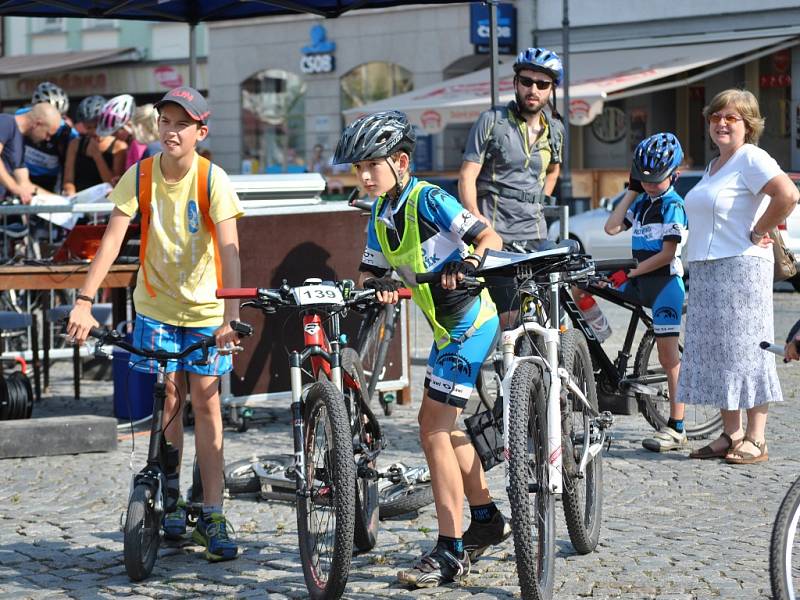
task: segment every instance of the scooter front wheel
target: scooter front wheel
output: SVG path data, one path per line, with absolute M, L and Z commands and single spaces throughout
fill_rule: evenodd
M 154 493 L 150 486 L 144 483 L 140 483 L 135 486 L 129 502 L 124 531 L 124 562 L 127 574 L 132 581 L 140 581 L 148 577 L 152 571 L 157 557 L 160 540 L 160 525 L 157 513 L 155 509 Z

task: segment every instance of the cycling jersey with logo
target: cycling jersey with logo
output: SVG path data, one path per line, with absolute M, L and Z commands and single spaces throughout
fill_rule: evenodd
M 662 250 L 664 241 L 674 241 L 678 243 L 675 256 L 671 263 L 646 275 L 683 275 L 682 264 L 679 257 L 681 247 L 686 237 L 688 223 L 684 207 L 684 201 L 671 186 L 665 193 L 653 199 L 644 192 L 638 196 L 627 211 L 624 223 L 626 229 L 633 228 L 632 237 L 632 256 L 641 262 L 657 254 Z
M 29 172 L 31 182 L 47 190 L 56 192 L 59 185 L 59 179 L 65 163 L 68 146 L 71 140 L 78 137 L 78 132 L 62 120 L 61 126 L 50 140 L 34 143 L 26 137 L 25 142 L 24 159 L 25 165 Z M 16 115 L 27 113 L 31 107 L 27 107 L 17 110 Z
M 428 272 L 439 272 L 445 263 L 465 257 L 469 252 L 468 247 L 486 226 L 467 210 L 452 196 L 437 186 L 432 185 L 420 191 L 418 203 L 419 228 L 424 262 Z M 367 241 L 360 269 L 382 277 L 389 269 L 389 264 L 382 252 L 373 221 L 379 219 L 387 225 L 390 248 L 399 248 L 405 225 L 404 213 L 406 198 L 418 181 L 413 176 L 397 202 L 383 201 L 380 215 L 375 214 L 377 202 L 373 205 L 373 213 L 368 226 Z M 445 290 L 437 283 L 431 285 L 432 298 L 436 307 L 436 320 L 447 328 L 457 324 L 476 298 L 472 293 L 466 290 Z

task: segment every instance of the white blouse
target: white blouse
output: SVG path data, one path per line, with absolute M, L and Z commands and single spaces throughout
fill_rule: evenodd
M 760 256 L 772 261 L 773 255 L 771 248 L 761 248 L 750 241 L 750 231 L 768 206 L 770 197 L 760 191 L 766 183 L 782 172 L 776 161 L 764 150 L 751 144 L 744 144 L 714 175 L 710 175 L 711 162 L 700 181 L 686 194 L 685 207 L 688 220 L 689 233 L 685 257 L 690 261 L 712 260 L 735 256 Z

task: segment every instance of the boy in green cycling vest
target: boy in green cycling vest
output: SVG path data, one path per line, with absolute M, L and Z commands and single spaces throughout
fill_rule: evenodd
M 435 547 L 410 568 L 397 573 L 400 582 L 416 587 L 431 587 L 463 579 L 469 572 L 471 563 L 490 547 L 510 536 L 510 527 L 491 499 L 482 466 L 469 439 L 455 424 L 472 392 L 479 370 L 495 339 L 499 321 L 495 307 L 486 290 L 479 294 L 458 287 L 457 282 L 474 273 L 486 249 L 501 249 L 502 241 L 492 228 L 473 215 L 442 189 L 414 177 L 408 172 L 416 137 L 403 112 L 391 111 L 366 116 L 354 121 L 343 133 L 336 150 L 333 163 L 353 163 L 360 182 L 370 197 L 375 198 L 368 230 L 368 239 L 360 268 L 362 286 L 375 289 L 379 300 L 385 303 L 398 302 L 397 289 L 404 284 L 412 289 L 412 297 L 433 328 L 434 335 L 419 416 L 421 442 L 430 470 L 440 533 Z M 437 283 L 416 285 L 415 273 L 440 272 L 442 277 Z M 465 493 L 470 505 L 472 522 L 462 536 L 463 501 Z M 390 269 L 395 270 L 404 281 L 387 276 Z

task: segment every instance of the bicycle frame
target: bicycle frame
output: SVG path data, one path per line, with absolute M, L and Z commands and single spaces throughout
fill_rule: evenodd
M 321 311 L 311 308 L 302 317 L 304 347 L 302 351 L 292 351 L 289 356 L 291 392 L 291 406 L 293 429 L 293 449 L 298 493 L 305 492 L 307 483 L 305 479 L 304 441 L 305 437 L 303 410 L 305 393 L 309 387 L 302 384 L 303 364 L 310 359 L 314 380 L 323 375 L 331 381 L 339 391 L 343 393 L 345 385 L 356 387 L 356 382 L 341 368 L 340 355 L 340 318 L 338 312 L 330 315 L 331 337 L 326 334 Z
M 501 343 L 505 373 L 501 384 L 503 393 L 504 447 L 507 457 L 509 450 L 508 438 L 510 407 L 510 389 L 513 376 L 519 365 L 528 362 L 542 366 L 547 390 L 548 467 L 550 488 L 551 493 L 561 494 L 563 490 L 563 469 L 561 416 L 561 396 L 562 388 L 566 387 L 584 404 L 594 420 L 601 415 L 593 409 L 583 393 L 566 370 L 559 365 L 560 329 L 547 327 L 529 319 L 513 330 L 502 331 Z M 601 435 L 598 441 L 591 443 L 589 423 L 585 423 L 583 451 L 579 465 L 579 473 L 584 474 L 589 461 L 601 451 L 606 439 L 606 427 L 600 427 Z M 545 356 L 516 356 L 515 351 L 517 341 L 521 336 L 529 334 L 542 338 L 545 343 Z M 551 299 L 551 323 L 560 323 L 559 293 L 562 289 L 562 277 L 560 273 L 553 273 L 549 275 Z

